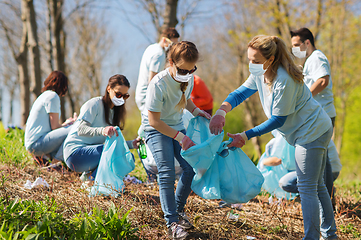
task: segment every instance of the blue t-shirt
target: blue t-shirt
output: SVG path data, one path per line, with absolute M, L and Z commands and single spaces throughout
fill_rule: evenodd
M 63 149 L 64 157 L 65 161 L 77 148 L 84 147 L 89 145 L 104 144 L 106 137 L 102 135 L 100 136 L 94 136 L 90 137 L 86 136 L 79 136 L 77 131 L 81 120 L 83 120 L 91 124 L 90 127 L 105 127 L 110 125 L 105 121 L 104 106 L 102 101 L 102 97 L 96 97 L 91 99 L 84 103 L 80 110 L 80 113 L 76 121 L 72 126 L 70 131 L 67 137 L 64 142 L 64 151 Z M 113 115 L 113 110 L 110 108 L 109 117 L 111 120 Z
M 258 90 L 263 109 L 269 119 L 271 115 L 278 116 L 287 116 L 285 123 L 278 130 L 286 139 L 288 143 L 294 146 L 296 144 L 301 145 L 309 143 L 315 140 L 325 133 L 332 126 L 330 118 L 318 103 L 312 96 L 310 91 L 305 84 L 301 84 L 294 81 L 288 74 L 283 67 L 279 67 L 273 83 L 271 86 L 267 85 L 264 81 L 264 76 L 255 76 L 251 74 L 242 86 L 255 90 Z
M 60 99 L 57 93 L 51 90 L 47 90 L 42 93 L 35 101 L 32 107 L 28 118 L 26 123 L 25 132 L 25 146 L 28 151 L 30 146 L 34 143 L 41 137 L 51 131 L 52 131 L 51 125 L 49 117 L 49 113 L 58 113 L 60 118 L 61 113 L 60 106 Z
M 136 88 L 135 97 L 136 103 L 141 112 L 144 110 L 145 101 L 148 84 L 149 75 L 150 71 L 157 73 L 163 70 L 165 65 L 166 59 L 166 54 L 164 49 L 157 43 L 155 43 L 149 46 L 148 46 L 143 55 L 140 66 L 138 80 Z
M 155 129 L 149 125 L 148 116 L 148 110 L 154 112 L 161 112 L 161 115 L 160 119 L 177 131 L 183 130 L 184 128 L 183 122 L 182 120 L 183 112 L 176 109 L 176 106 L 179 102 L 182 96 L 182 92 L 180 88 L 180 83 L 174 80 L 170 74 L 168 68 L 162 71 L 155 76 L 150 83 L 147 90 L 145 108 L 142 113 L 142 125 L 145 131 L 150 131 Z M 190 97 L 190 93 L 192 92 L 193 86 L 194 78 L 192 77 L 188 84 L 185 95 L 187 101 Z
M 328 115 L 332 118 L 336 116 L 336 112 L 333 100 L 332 83 L 331 72 L 330 65 L 326 56 L 319 50 L 315 50 L 306 60 L 303 71 L 304 75 L 304 82 L 309 89 L 319 78 L 329 75 L 329 82 L 328 86 L 315 96 L 314 95 L 314 99 L 319 102 Z

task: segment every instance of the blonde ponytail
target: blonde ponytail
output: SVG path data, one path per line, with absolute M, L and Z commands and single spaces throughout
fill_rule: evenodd
M 296 65 L 291 54 L 288 50 L 284 41 L 280 38 L 276 36 L 268 36 L 260 35 L 255 37 L 249 42 L 248 47 L 258 50 L 260 50 L 261 53 L 267 60 L 274 56 L 274 60 L 270 66 L 271 72 L 271 80 L 269 85 L 272 85 L 274 79 L 275 79 L 279 65 L 283 66 L 283 67 L 292 78 L 296 82 L 303 83 L 303 74 L 301 68 Z
M 183 109 L 184 109 L 186 105 L 186 101 L 185 92 L 187 88 L 188 84 L 188 82 L 182 82 L 180 85 L 180 90 L 182 91 L 182 95 L 180 100 L 176 106 L 176 109 L 179 111 L 183 111 Z

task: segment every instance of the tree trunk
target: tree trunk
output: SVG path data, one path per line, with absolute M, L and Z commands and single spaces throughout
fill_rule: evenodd
M 46 38 L 47 54 L 48 59 L 49 67 L 51 71 L 54 71 L 53 57 L 52 40 L 52 18 L 50 0 L 47 0 L 47 4 L 48 12 L 46 20 L 47 21 Z
M 22 0 L 21 12 L 22 10 L 22 15 L 23 29 L 19 53 L 16 57 L 16 61 L 18 66 L 19 81 L 20 87 L 20 94 L 21 98 L 20 99 L 21 124 L 24 128 L 30 111 L 30 84 L 28 70 L 28 49 L 27 47 L 28 35 L 26 19 L 26 2 Z
M 50 0 L 49 6 L 51 18 L 51 27 L 53 35 L 52 42 L 52 48 L 53 58 L 55 61 L 55 69 L 61 71 L 67 76 L 66 70 L 65 59 L 65 44 L 66 36 L 64 30 L 62 14 L 64 0 Z M 70 83 L 68 87 L 68 92 L 66 96 L 62 97 L 61 98 L 61 121 L 65 122 L 66 118 L 66 110 L 65 106 L 66 102 L 66 97 L 68 97 L 70 103 L 71 111 L 74 112 L 75 110 L 74 103 L 72 99 L 70 88 Z
M 162 26 L 161 31 L 170 27 L 175 27 L 178 23 L 177 16 L 177 12 L 178 0 L 167 0 L 166 2 L 165 11 L 163 17 L 164 21 Z M 161 34 L 160 32 L 159 35 Z
M 33 0 L 22 0 L 22 2 L 26 1 L 23 6 L 25 6 L 26 14 L 26 18 L 28 33 L 29 61 L 30 59 L 31 70 L 32 92 L 36 99 L 41 93 L 41 89 L 42 83 L 41 78 L 40 55 L 38 40 L 36 16 L 33 3 Z

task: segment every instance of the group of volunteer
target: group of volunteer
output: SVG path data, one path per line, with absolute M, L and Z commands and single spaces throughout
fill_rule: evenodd
M 149 168 L 148 162 L 143 159 L 143 164 L 150 180 L 157 178 L 161 205 L 168 230 L 168 236 L 172 239 L 185 239 L 188 234 L 187 230 L 194 227 L 186 214 L 185 207 L 190 192 L 195 171 L 181 154 L 197 145 L 187 134 L 183 121 L 185 113 L 195 117 L 207 119 L 210 133 L 214 135 L 221 134 L 226 123 L 226 114 L 258 91 L 264 112 L 268 120 L 253 128 L 239 133 L 226 133 L 230 139 L 227 149 L 241 148 L 252 138 L 274 131 L 294 150 L 293 160 L 279 159 L 272 166 L 280 165 L 281 161 L 291 161 L 295 163 L 291 173 L 295 174 L 287 182 L 292 182 L 300 196 L 304 223 L 304 239 L 319 239 L 321 235 L 325 239 L 337 239 L 336 228 L 330 195 L 327 190 L 324 179 L 330 178 L 332 183 L 339 171 L 332 171 L 327 152 L 333 131 L 334 120 L 336 115 L 333 103 L 332 84 L 329 64 L 325 55 L 315 47 L 313 35 L 306 27 L 291 32 L 292 54 L 280 37 L 259 35 L 253 38 L 248 44 L 249 76 L 239 88 L 230 93 L 212 117 L 213 99 L 208 89 L 199 77 L 194 75 L 200 55 L 195 44 L 188 41 L 178 41 L 180 35 L 173 27 L 163 31 L 159 42 L 148 46 L 142 57 L 135 95 L 136 103 L 141 113 L 141 126 L 137 132 L 140 137 L 127 142 L 129 148 L 137 148 L 143 138 L 147 147 L 147 154 L 155 162 L 156 168 Z M 59 125 L 60 111 L 60 97 L 66 94 L 68 81 L 67 77 L 59 71 L 53 71 L 44 82 L 43 92 L 35 101 L 26 124 L 25 145 L 28 151 L 37 156 L 48 155 L 54 158 L 61 157 L 71 170 L 85 173 L 86 177 L 95 177 L 106 138 L 119 134 L 117 127 L 124 128 L 126 110 L 125 105 L 129 95 L 130 84 L 125 76 L 117 74 L 110 77 L 104 95 L 90 99 L 82 106 L 78 117 L 69 118 L 65 123 Z M 306 60 L 302 68 L 295 64 L 294 56 Z M 179 170 L 177 186 L 175 190 L 176 166 Z

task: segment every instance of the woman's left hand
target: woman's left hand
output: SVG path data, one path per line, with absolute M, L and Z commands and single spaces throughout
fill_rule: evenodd
M 247 139 L 245 139 L 242 137 L 243 133 L 239 133 L 235 134 L 227 133 L 227 136 L 233 139 L 233 140 L 228 146 L 229 148 L 232 147 L 242 148 L 245 144 Z
M 192 112 L 193 116 L 201 116 L 206 118 L 210 120 L 211 119 L 211 115 L 203 110 L 200 110 L 197 106 Z

